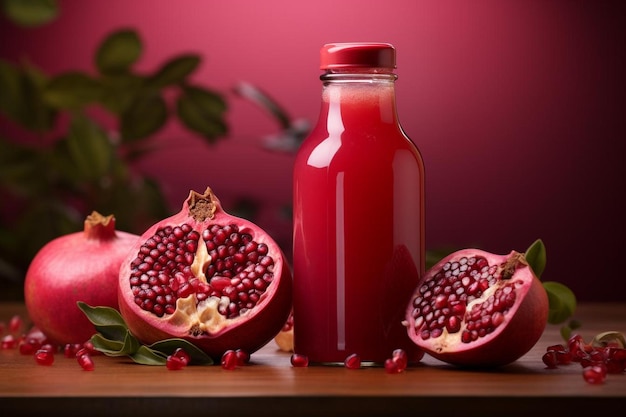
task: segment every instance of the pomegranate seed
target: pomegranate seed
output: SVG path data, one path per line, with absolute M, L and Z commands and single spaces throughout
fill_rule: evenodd
M 52 353 L 56 353 L 58 351 L 57 346 L 50 343 L 44 343 L 40 348 L 40 350 L 44 350 L 48 351 Z
M 182 348 L 178 348 L 173 352 L 172 356 L 174 356 L 178 358 L 183 362 L 185 366 L 189 364 L 191 362 L 191 358 L 189 354 L 183 349 Z
M 88 371 L 93 371 L 95 368 L 95 364 L 92 359 L 91 355 L 86 352 L 82 354 L 77 356 L 77 361 L 83 370 Z
M 293 367 L 308 367 L 309 363 L 308 357 L 305 355 L 295 353 L 291 355 L 290 361 Z
M 36 361 L 39 365 L 44 365 L 48 366 L 53 364 L 54 360 L 54 354 L 52 351 L 44 349 L 41 349 L 37 350 L 34 356 Z
M 168 370 L 180 370 L 184 368 L 187 364 L 186 360 L 181 356 L 178 356 L 174 354 L 167 356 L 166 361 L 166 366 Z
M 609 351 L 608 356 L 610 359 L 614 359 L 618 361 L 626 362 L 626 348 L 610 348 Z
M 13 315 L 10 320 L 9 323 L 8 327 L 10 332 L 14 334 L 18 334 L 21 329 L 23 324 L 22 318 L 18 315 Z
M 402 368 L 401 370 L 397 362 L 392 359 L 394 358 L 389 358 L 385 360 L 384 365 L 385 372 L 390 374 L 394 374 L 402 372 Z
M 346 358 L 344 362 L 344 366 L 349 369 L 359 369 L 361 365 L 361 360 L 359 355 L 355 353 L 354 353 L 352 354 L 351 354 Z
M 619 374 L 624 372 L 626 369 L 626 362 L 617 360 L 613 358 L 608 358 L 605 362 L 605 364 L 607 368 L 607 373 L 615 374 Z
M 240 367 L 241 366 L 248 364 L 250 360 L 250 355 L 245 351 L 241 349 L 238 349 L 235 351 L 237 359 L 237 363 Z
M 397 365 L 400 370 L 405 370 L 408 365 L 408 357 L 406 353 L 403 349 L 397 349 L 392 352 L 392 356 L 391 358 Z
M 75 357 L 78 357 L 83 355 L 91 353 L 89 351 L 89 350 L 83 347 L 82 347 L 75 353 Z
M 64 346 L 63 352 L 64 350 L 64 355 L 67 359 L 68 358 L 76 357 L 77 352 L 82 348 L 82 345 L 78 343 L 73 344 L 69 343 Z
M 626 348 L 611 347 L 607 349 L 607 358 L 605 362 L 607 366 L 607 372 L 610 373 L 616 374 L 624 372 L 626 369 Z
M 594 384 L 595 385 L 604 383 L 606 378 L 607 372 L 607 367 L 603 364 L 598 364 L 596 365 L 588 366 L 583 369 L 583 376 L 584 380 L 590 384 Z
M 557 357 L 556 352 L 552 351 L 548 351 L 542 356 L 542 360 L 548 369 L 553 369 L 557 368 L 558 361 Z
M 228 370 L 232 370 L 236 369 L 238 360 L 236 352 L 233 350 L 227 350 L 222 356 L 221 361 L 221 365 L 223 369 Z
M 19 344 L 19 350 L 22 355 L 28 355 L 33 354 L 42 347 L 41 343 L 36 339 L 27 338 L 27 339 L 22 340 Z
M 92 355 L 99 355 L 103 354 L 102 352 L 98 351 L 90 340 L 88 340 L 82 344 L 83 348 L 87 349 L 88 353 Z
M 566 351 L 555 351 L 558 363 L 561 365 L 571 364 L 572 360 L 572 356 L 570 352 Z
M 10 334 L 3 336 L 0 346 L 3 349 L 13 349 L 17 346 L 18 342 L 15 337 L 11 334 Z

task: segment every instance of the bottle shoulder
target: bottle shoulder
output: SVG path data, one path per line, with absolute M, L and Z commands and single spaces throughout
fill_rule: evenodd
M 399 130 L 392 134 L 376 135 L 361 132 L 360 134 L 330 134 L 326 132 L 321 134 L 313 132 L 302 144 L 297 153 L 295 167 L 308 166 L 320 168 L 340 164 L 355 165 L 390 164 L 401 155 L 415 160 L 417 164 L 422 165 L 422 158 L 421 153 L 413 141 L 403 132 L 403 131 Z

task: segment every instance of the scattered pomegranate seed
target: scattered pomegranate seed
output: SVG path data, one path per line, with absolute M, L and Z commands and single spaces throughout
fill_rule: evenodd
M 75 353 L 75 357 L 78 358 L 78 357 L 86 354 L 90 354 L 90 352 L 87 348 L 83 347 L 82 347 Z
M 70 344 L 69 343 L 64 345 L 63 352 L 64 350 L 64 356 L 67 358 L 71 358 L 76 357 L 77 352 L 83 347 L 82 344 L 78 343 Z
M 222 356 L 221 361 L 221 365 L 223 369 L 228 370 L 232 370 L 236 369 L 238 362 L 237 353 L 233 350 L 227 350 Z
M 352 354 L 351 354 L 345 359 L 344 364 L 346 368 L 351 369 L 359 369 L 361 366 L 361 360 L 359 355 L 355 353 L 354 353 Z
M 397 365 L 400 371 L 402 371 L 406 369 L 408 365 L 408 356 L 404 350 L 402 349 L 397 349 L 392 352 L 392 356 L 391 358 Z
M 174 354 L 167 356 L 166 361 L 166 366 L 168 370 L 180 370 L 187 366 L 187 362 L 182 356 L 178 356 Z
M 546 352 L 542 357 L 547 369 L 553 369 L 558 367 L 558 365 L 567 365 L 573 362 L 579 363 L 583 370 L 583 376 L 584 380 L 591 384 L 601 384 L 605 382 L 608 373 L 617 374 L 622 373 L 626 371 L 626 349 L 616 346 L 611 345 L 603 346 L 595 346 L 591 344 L 587 344 L 581 336 L 577 334 L 570 337 L 567 343 L 567 348 L 563 345 L 552 345 L 547 347 Z
M 557 368 L 558 362 L 557 356 L 555 351 L 548 351 L 542 356 L 542 360 L 548 369 L 553 369 Z
M 95 368 L 95 364 L 90 354 L 86 352 L 82 354 L 77 356 L 77 361 L 83 370 L 88 371 L 93 371 Z
M 237 363 L 240 367 L 241 366 L 248 364 L 250 360 L 250 354 L 242 349 L 238 349 L 235 351 L 237 359 Z
M 12 334 L 8 334 L 3 337 L 1 341 L 0 346 L 3 349 L 13 349 L 17 346 L 18 342 L 16 338 Z
M 189 354 L 182 348 L 178 348 L 173 352 L 172 356 L 173 356 L 181 360 L 186 367 L 191 361 L 191 358 Z
M 45 343 L 41 345 L 40 350 L 43 350 L 48 351 L 52 353 L 56 353 L 58 350 L 57 346 L 50 343 Z
M 401 370 L 397 362 L 392 359 L 394 358 L 389 358 L 385 360 L 384 365 L 385 372 L 390 374 L 394 374 L 402 372 L 402 368 Z
M 308 357 L 305 355 L 295 353 L 291 356 L 290 360 L 293 367 L 308 367 L 309 363 Z
M 20 342 L 19 345 L 19 350 L 22 355 L 29 355 L 33 354 L 42 347 L 41 343 L 36 339 L 26 338 Z
M 37 363 L 37 364 L 42 365 L 49 366 L 53 364 L 54 360 L 54 354 L 52 351 L 45 349 L 41 349 L 37 350 L 34 356 Z
M 585 381 L 591 384 L 595 385 L 604 383 L 607 375 L 607 370 L 605 364 L 598 364 L 596 365 L 588 366 L 583 369 L 583 377 Z
M 13 315 L 10 320 L 9 323 L 9 331 L 14 334 L 18 333 L 21 329 L 23 324 L 23 322 L 22 318 L 18 315 Z
M 83 348 L 87 349 L 88 352 L 92 355 L 100 355 L 103 353 L 99 351 L 98 351 L 90 340 L 88 340 L 82 344 Z

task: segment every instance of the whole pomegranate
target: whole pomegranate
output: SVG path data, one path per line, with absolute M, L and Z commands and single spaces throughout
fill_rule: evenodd
M 428 270 L 416 289 L 407 308 L 405 322 L 410 339 L 433 357 L 455 365 L 473 367 L 495 367 L 513 362 L 529 351 L 536 343 L 546 327 L 549 307 L 547 293 L 522 254 L 514 251 L 506 255 L 497 255 L 476 249 L 465 249 L 450 254 Z
M 251 354 L 267 343 L 279 332 L 289 315 L 291 307 L 292 278 L 282 250 L 268 234 L 252 222 L 226 213 L 211 189 L 207 188 L 203 195 L 191 190 L 180 212 L 155 224 L 144 233 L 121 266 L 119 277 L 119 309 L 132 333 L 142 342 L 148 344 L 168 338 L 183 338 L 194 344 L 219 362 L 224 351 L 241 349 Z
M 94 210 L 84 221 L 84 230 L 59 237 L 50 241 L 37 252 L 30 264 L 25 277 L 24 290 L 25 303 L 30 319 L 55 344 L 82 343 L 87 340 L 96 332 L 93 325 L 76 305 L 79 300 L 92 305 L 118 308 L 117 291 L 119 269 L 128 252 L 138 239 L 138 235 L 116 230 L 114 215 L 104 216 Z

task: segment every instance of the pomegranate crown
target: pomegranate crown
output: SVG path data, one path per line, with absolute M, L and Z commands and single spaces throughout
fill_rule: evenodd
M 186 202 L 190 215 L 198 222 L 202 222 L 208 219 L 213 219 L 214 216 L 217 209 L 220 204 L 218 199 L 208 186 L 203 194 L 201 194 L 193 190 L 192 189 Z

